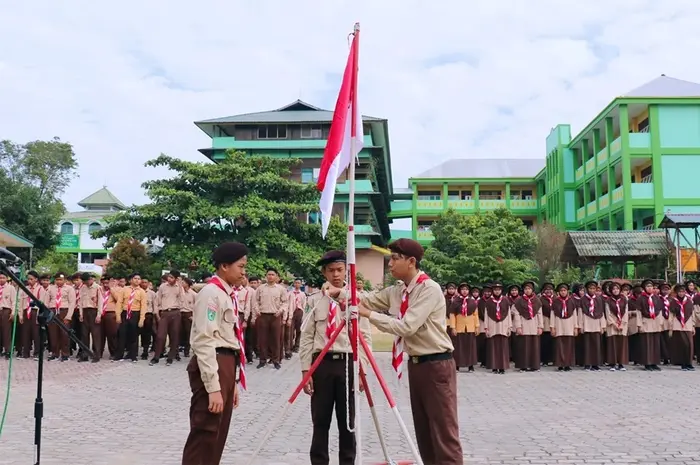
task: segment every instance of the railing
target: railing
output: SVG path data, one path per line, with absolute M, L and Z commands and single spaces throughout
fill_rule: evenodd
M 611 158 L 615 157 L 616 155 L 620 153 L 621 149 L 621 137 L 618 137 L 610 143 L 609 148 L 609 153 Z
M 588 215 L 592 215 L 596 213 L 597 210 L 596 203 L 594 200 L 593 202 L 589 202 L 586 209 Z
M 643 177 L 640 182 L 643 183 L 652 183 L 653 181 L 653 173 Z
M 608 161 L 608 149 L 607 147 L 603 147 L 603 149 L 596 155 L 598 158 L 598 164 L 601 165 Z
M 540 197 L 540 204 L 542 207 L 546 206 L 547 202 L 547 198 L 546 195 L 542 195 L 542 197 Z
M 584 167 L 583 165 L 578 168 L 577 169 L 575 173 L 575 179 L 578 180 L 584 177 Z
M 485 199 L 479 198 L 479 207 L 482 209 L 496 209 L 500 208 L 505 207 L 505 200 L 499 199 Z
M 522 209 L 537 209 L 537 199 L 515 199 L 510 201 L 510 208 L 515 210 Z
M 631 183 L 631 193 L 633 199 L 642 200 L 650 200 L 654 198 L 654 185 L 648 182 L 646 183 Z
M 458 210 L 469 210 L 474 209 L 475 205 L 475 200 L 448 200 L 448 207 Z
M 646 225 L 641 228 L 641 230 L 643 230 L 647 231 L 656 229 L 654 225 L 652 224 L 648 225 Z
M 599 208 L 602 210 L 609 207 L 610 196 L 609 196 L 608 192 L 600 197 L 598 201 L 599 205 Z
M 433 232 L 429 229 L 419 229 L 417 232 L 417 239 L 420 240 L 430 240 L 434 239 Z
M 613 204 L 623 200 L 624 196 L 623 187 L 621 186 L 613 190 Z
M 595 167 L 595 158 L 590 158 L 592 159 L 587 160 L 585 164 L 585 169 L 587 174 L 588 173 L 594 171 Z
M 579 220 L 579 221 L 584 219 L 586 215 L 586 208 L 584 207 L 582 207 L 577 210 L 577 220 Z
M 443 205 L 443 204 L 442 200 L 419 200 L 421 199 L 417 200 L 417 208 L 420 209 L 428 209 L 432 210 L 437 209 L 442 209 Z
M 638 133 L 649 133 L 650 131 L 650 126 L 648 126 L 638 131 Z

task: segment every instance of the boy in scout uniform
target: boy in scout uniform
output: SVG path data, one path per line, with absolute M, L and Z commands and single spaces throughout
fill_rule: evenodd
M 141 360 L 147 360 L 148 354 L 152 344 L 155 340 L 154 316 L 153 317 L 156 294 L 153 290 L 150 282 L 147 278 L 142 278 L 140 286 L 147 295 L 146 313 L 143 326 L 140 331 L 141 349 L 142 347 Z
M 16 295 L 16 290 L 14 286 L 8 282 L 8 277 L 4 272 L 0 272 L 0 338 L 2 338 L 3 355 L 9 360 L 13 348 L 11 347 L 12 329 L 14 318 Z M 21 321 L 22 317 L 17 321 Z
M 353 357 L 348 333 L 344 328 L 304 388 L 304 392 L 311 396 L 311 412 L 313 427 L 313 433 L 310 451 L 310 464 L 315 465 L 329 465 L 329 433 L 334 407 L 339 431 L 339 465 L 354 465 L 356 455 L 355 435 L 347 430 L 347 411 L 351 418 L 350 425 L 354 424 Z M 309 318 L 302 329 L 299 353 L 303 379 L 315 359 L 325 346 L 334 330 L 345 317 L 346 292 L 342 290 L 346 274 L 346 254 L 341 251 L 329 251 L 317 263 L 327 281 L 331 286 L 329 293 L 318 300 L 310 311 Z M 371 328 L 367 319 L 360 321 L 360 333 L 371 348 Z M 370 366 L 364 351 L 360 350 L 360 361 L 365 368 Z M 348 397 L 349 405 L 346 401 L 346 383 L 350 388 Z
M 19 311 L 23 312 L 25 323 L 22 327 L 22 340 L 23 344 L 21 358 L 30 358 L 31 349 L 33 344 L 34 350 L 34 357 L 38 356 L 39 342 L 39 326 L 37 322 L 37 318 L 38 314 L 37 309 L 31 307 L 31 300 L 27 294 L 20 292 L 20 302 Z M 45 291 L 39 283 L 39 274 L 35 271 L 29 271 L 27 274 L 27 286 L 30 292 L 41 301 L 44 301 L 44 295 Z
M 95 277 L 87 273 L 83 273 L 81 277 L 82 285 L 78 289 L 78 302 L 79 320 L 83 328 L 82 337 L 82 341 L 86 346 L 90 347 L 90 338 L 92 335 L 92 343 L 94 351 L 93 363 L 98 362 L 103 351 L 101 329 L 101 315 L 98 311 L 102 306 L 103 295 L 100 287 L 95 281 Z M 79 358 L 80 362 L 87 361 L 88 357 L 81 352 Z
M 408 369 L 411 405 L 418 449 L 425 464 L 462 465 L 463 459 L 457 412 L 456 366 L 452 355 L 453 345 L 447 332 L 445 298 L 439 285 L 420 270 L 420 262 L 425 251 L 417 241 L 403 238 L 389 244 L 388 248 L 392 253 L 389 264 L 392 275 L 403 282 L 365 297 L 360 304 L 360 315 L 369 319 L 370 323 L 382 331 L 395 335 L 393 361 L 400 377 L 404 350 L 409 356 Z M 379 313 L 390 310 L 391 316 Z
M 192 393 L 190 411 L 190 432 L 183 451 L 182 465 L 219 465 L 227 439 L 233 409 L 238 406 L 239 398 L 236 371 L 240 369 L 240 382 L 245 389 L 244 363 L 245 359 L 243 334 L 238 315 L 240 307 L 234 297 L 233 287 L 241 284 L 245 276 L 248 250 L 244 245 L 236 242 L 229 242 L 221 245 L 212 253 L 216 274 L 196 296 L 190 340 L 193 355 L 187 368 Z
M 117 311 L 116 315 L 117 323 L 121 325 L 119 329 L 119 345 L 116 355 L 118 359 L 123 359 L 125 350 L 127 352 L 126 356 L 133 362 L 137 362 L 138 346 L 138 337 L 139 329 L 143 327 L 147 303 L 147 297 L 145 292 L 140 286 L 141 277 L 137 272 L 128 277 L 131 285 L 118 290 Z
M 75 288 L 67 284 L 65 275 L 62 273 L 57 273 L 54 278 L 54 285 L 49 288 L 49 299 L 48 308 L 55 313 L 55 318 L 60 318 L 66 325 L 70 325 L 76 306 L 76 295 Z M 60 361 L 67 361 L 69 357 L 70 346 L 69 344 L 70 340 L 67 333 L 54 324 L 49 324 L 48 328 L 52 354 L 48 360 L 54 360 L 60 357 Z

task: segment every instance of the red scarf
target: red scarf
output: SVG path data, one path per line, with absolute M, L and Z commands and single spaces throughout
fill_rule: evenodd
M 676 297 L 674 297 L 680 308 L 680 319 L 681 325 L 684 329 L 686 324 L 685 315 L 685 311 L 684 306 L 686 303 L 688 298 L 686 294 L 682 302 Z
M 209 282 L 208 284 L 213 284 L 229 295 L 232 300 L 234 308 L 234 330 L 239 346 L 239 352 L 240 362 L 239 366 L 240 372 L 240 383 L 243 389 L 247 391 L 247 387 L 245 371 L 246 360 L 245 351 L 245 343 L 242 329 L 240 323 L 239 308 L 239 304 L 236 291 L 232 290 L 230 294 L 226 292 L 225 286 L 223 285 L 218 276 L 214 276 Z
M 642 295 L 647 297 L 647 301 L 649 309 L 649 313 L 652 320 L 656 318 L 656 312 L 653 300 L 653 296 L 650 294 L 645 293 L 647 292 L 643 292 Z
M 103 300 L 101 313 L 103 317 L 104 316 L 106 315 L 108 302 L 111 296 L 111 289 L 107 288 L 109 289 L 103 291 Z
M 622 318 L 620 304 L 619 305 L 620 296 L 617 298 L 612 297 L 611 301 L 612 299 L 615 303 L 616 307 L 617 325 L 620 329 L 622 325 Z
M 530 318 L 531 319 L 535 318 L 534 317 L 534 310 L 532 302 L 532 300 L 535 296 L 534 294 L 529 297 L 527 295 L 523 294 L 523 298 L 527 303 L 528 310 Z
M 61 307 L 62 301 L 62 290 L 63 286 L 57 286 L 57 293 L 55 305 L 55 311 L 58 313 Z
M 565 298 L 564 299 L 559 296 L 558 298 L 562 303 L 562 318 L 568 318 L 568 312 L 567 305 L 569 298 L 568 296 Z
M 132 287 L 130 295 L 127 304 L 127 319 L 131 319 L 132 313 L 132 307 L 136 292 L 136 289 Z
M 468 305 L 469 296 L 465 297 L 464 296 L 461 307 L 461 312 L 462 316 L 466 316 L 467 315 Z
M 396 373 L 399 380 L 402 379 L 404 346 L 403 345 L 403 338 L 396 336 L 392 348 L 392 365 Z M 399 315 L 396 317 L 402 321 L 409 307 L 409 297 L 408 286 L 404 284 L 404 289 L 402 295 Z M 416 286 L 430 279 L 428 275 L 423 272 L 416 277 Z
M 668 296 L 660 295 L 663 300 L 664 304 L 664 317 L 667 318 L 669 317 L 670 313 L 670 302 L 668 298 Z
M 492 299 L 496 304 L 496 319 L 497 321 L 501 321 L 501 313 L 500 304 L 503 299 L 503 296 L 501 295 L 498 300 L 495 300 L 495 298 L 493 296 Z

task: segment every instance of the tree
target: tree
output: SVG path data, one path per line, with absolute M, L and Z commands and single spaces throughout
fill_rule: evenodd
M 431 277 L 439 282 L 453 281 L 458 282 L 464 281 L 474 284 L 482 284 L 494 281 L 500 281 L 506 283 L 520 283 L 533 277 L 534 264 L 532 254 L 535 244 L 535 237 L 524 225 L 521 220 L 505 209 L 485 212 L 467 216 L 450 209 L 439 217 L 431 228 L 434 238 L 424 257 L 422 266 Z
M 61 253 L 54 251 L 50 251 L 45 253 L 43 257 L 35 264 L 34 268 L 37 273 L 54 275 L 59 272 L 67 274 L 71 274 L 77 270 L 78 263 L 76 254 Z
M 578 283 L 582 284 L 587 281 L 595 279 L 595 269 L 593 268 L 582 269 L 578 267 L 566 266 L 568 267 L 558 267 L 551 270 L 546 276 L 546 281 L 553 283 L 557 285 L 561 283 L 572 284 Z
M 543 223 L 538 225 L 535 231 L 536 241 L 536 245 L 534 255 L 534 259 L 538 269 L 540 282 L 541 282 L 554 271 L 562 269 L 561 261 L 561 257 L 566 241 L 567 236 L 566 232 L 559 230 L 556 226 L 549 223 Z
M 0 212 L 0 224 L 18 234 L 22 235 L 34 244 L 34 258 L 41 258 L 59 242 L 56 226 L 65 212 L 65 206 L 59 197 L 64 192 L 67 185 L 76 177 L 77 161 L 71 144 L 61 141 L 58 137 L 48 141 L 34 141 L 24 144 L 17 144 L 7 140 L 0 141 Z M 28 250 L 17 250 L 17 254 L 28 260 Z
M 111 244 L 123 237 L 131 237 L 151 243 L 160 242 L 164 245 L 155 258 L 182 268 L 196 261 L 203 270 L 210 267 L 212 250 L 221 243 L 234 240 L 246 244 L 250 250 L 248 265 L 248 274 L 262 276 L 268 267 L 313 281 L 322 279 L 315 263 L 327 249 L 344 249 L 346 230 L 336 218 L 332 219 L 326 241 L 321 238 L 320 225 L 306 222 L 308 213 L 318 211 L 319 195 L 313 184 L 303 184 L 290 179 L 291 170 L 301 162 L 296 159 L 280 159 L 263 156 L 247 156 L 243 153 L 230 151 L 227 158 L 216 164 L 188 162 L 163 155 L 145 164 L 151 167 L 166 167 L 175 173 L 172 178 L 150 181 L 142 184 L 151 203 L 131 208 L 114 216 L 106 228 L 97 234 Z
M 107 266 L 106 273 L 115 277 L 126 277 L 133 273 L 140 273 L 147 276 L 153 275 L 152 265 L 153 263 L 151 258 L 148 254 L 144 245 L 136 239 L 122 238 L 114 247 L 110 254 L 110 260 Z

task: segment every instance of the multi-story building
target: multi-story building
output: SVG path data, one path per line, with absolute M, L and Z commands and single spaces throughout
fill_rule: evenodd
M 292 173 L 292 178 L 303 183 L 316 182 L 333 115 L 332 111 L 324 110 L 299 100 L 275 110 L 244 114 L 194 122 L 198 127 L 212 139 L 212 146 L 199 151 L 214 162 L 224 159 L 229 148 L 252 155 L 263 155 L 272 157 L 301 159 L 302 163 Z M 385 252 L 383 248 L 390 239 L 389 216 L 392 187 L 388 126 L 386 119 L 363 116 L 364 147 L 359 156 L 359 164 L 356 169 L 355 221 L 356 227 L 356 256 L 358 268 L 365 278 L 376 284 L 382 283 L 384 274 Z M 345 179 L 339 179 L 333 212 L 344 222 L 347 216 L 349 186 Z M 314 223 L 321 221 L 317 212 L 311 212 L 302 220 Z
M 412 237 L 428 244 L 432 239 L 429 227 L 440 213 L 451 207 L 466 214 L 504 206 L 520 216 L 528 226 L 547 221 L 569 230 L 637 230 L 657 227 L 666 212 L 700 214 L 700 198 L 694 180 L 695 173 L 700 173 L 700 85 L 663 75 L 615 99 L 577 134 L 572 136 L 570 126 L 562 123 L 553 128 L 546 140 L 546 157 L 542 160 L 450 160 L 409 180 L 409 192 L 395 194 L 389 218 L 412 218 Z
M 111 250 L 105 249 L 105 239 L 93 239 L 91 234 L 103 228 L 106 224 L 104 218 L 125 209 L 125 205 L 105 187 L 104 187 L 77 203 L 84 210 L 66 213 L 57 226 L 57 230 L 60 234 L 60 241 L 56 252 L 76 254 L 78 264 L 94 264 L 101 265 L 105 263 Z

